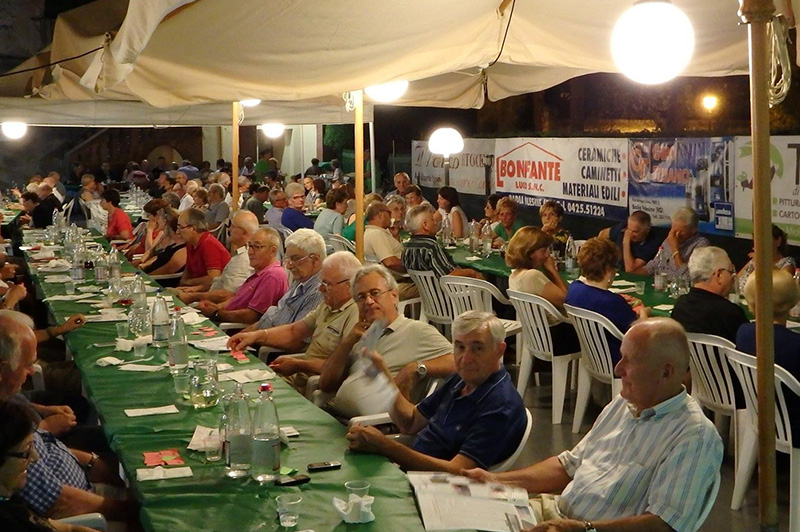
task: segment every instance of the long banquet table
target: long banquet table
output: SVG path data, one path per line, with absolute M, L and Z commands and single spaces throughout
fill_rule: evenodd
M 336 460 L 343 462 L 342 469 L 311 474 L 312 482 L 298 487 L 262 487 L 253 480 L 234 480 L 224 477 L 224 462 L 206 463 L 202 455 L 186 449 L 196 425 L 218 426 L 222 405 L 206 410 L 195 410 L 174 392 L 172 379 L 166 368 L 156 372 L 124 372 L 113 366 L 100 367 L 95 364 L 99 358 L 110 355 L 136 362 L 132 353 L 115 352 L 113 347 L 94 347 L 95 343 L 114 342 L 116 334 L 114 322 L 91 322 L 67 335 L 66 342 L 82 375 L 86 394 L 96 408 L 109 443 L 119 457 L 126 476 L 141 506 L 140 519 L 145 530 L 156 532 L 215 530 L 265 531 L 278 529 L 275 495 L 289 492 L 302 492 L 303 501 L 297 530 L 312 529 L 317 531 L 350 530 L 356 525 L 360 531 L 415 531 L 424 530 L 408 482 L 402 471 L 383 457 L 349 452 L 346 448 L 346 428 L 332 417 L 309 402 L 279 378 L 272 380 L 281 424 L 294 426 L 301 434 L 281 450 L 281 464 L 305 473 L 307 463 Z M 347 525 L 342 522 L 330 502 L 333 497 L 346 498 L 344 483 L 353 479 L 365 479 L 371 483 L 370 495 L 375 497 L 373 508 L 377 520 L 369 524 Z M 185 463 L 192 468 L 194 477 L 140 482 L 136 478 L 136 469 L 144 467 L 143 452 L 165 450 L 176 447 Z M 94 309 L 89 305 L 74 301 L 47 302 L 52 319 L 60 323 L 76 312 L 88 313 Z M 163 406 L 175 403 L 180 413 L 131 418 L 125 416 L 123 409 Z M 31 269 L 39 298 L 65 293 L 63 285 L 44 282 L 44 276 Z M 257 358 L 249 357 L 249 362 L 240 366 L 229 354 L 219 353 L 219 361 L 234 364 L 234 370 L 266 367 Z M 157 349 L 151 346 L 147 353 L 156 357 L 150 364 L 160 364 L 166 362 L 166 348 Z M 251 397 L 256 394 L 257 382 L 244 386 Z M 233 382 L 220 382 L 225 394 L 233 389 Z M 195 357 L 204 353 L 190 346 L 190 356 Z M 189 333 L 211 322 L 186 327 Z M 87 283 L 94 283 L 92 272 L 87 272 Z M 122 271 L 130 272 L 134 269 L 126 263 Z

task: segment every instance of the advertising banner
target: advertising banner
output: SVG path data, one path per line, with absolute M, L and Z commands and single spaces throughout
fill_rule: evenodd
M 800 245 L 800 136 L 784 136 L 780 137 L 771 137 L 770 158 L 771 164 L 772 212 L 772 221 L 787 233 L 790 245 Z M 737 237 L 752 238 L 753 225 L 752 218 L 753 185 L 752 143 L 750 137 L 736 137 L 735 142 L 736 165 L 735 190 L 735 228 Z
M 627 218 L 628 188 L 627 139 L 577 138 L 512 138 L 495 140 L 495 191 L 509 193 L 522 205 L 539 206 L 550 198 L 559 201 L 567 214 L 581 215 L 619 220 Z
M 486 196 L 486 188 L 487 182 L 491 184 L 495 139 L 464 139 L 464 149 L 461 153 L 450 156 L 450 185 L 457 189 L 459 193 Z M 427 149 L 427 141 L 412 141 L 412 182 L 421 186 L 437 189 L 444 185 L 444 160 L 442 156 L 433 154 Z
M 630 211 L 641 210 L 651 215 L 653 225 L 669 227 L 672 214 L 681 207 L 690 207 L 700 215 L 700 232 L 733 236 L 733 138 L 692 138 L 630 139 L 628 148 Z

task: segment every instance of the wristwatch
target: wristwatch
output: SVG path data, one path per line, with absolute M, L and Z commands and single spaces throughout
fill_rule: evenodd
M 419 362 L 417 362 L 416 366 L 416 370 L 417 374 L 421 379 L 426 377 L 428 371 L 427 367 L 423 364 Z
M 596 528 L 595 528 L 591 522 L 587 521 L 584 524 L 586 532 L 597 532 Z
M 89 471 L 93 468 L 99 457 L 96 453 L 92 452 L 90 460 L 88 462 L 84 467 L 85 471 Z

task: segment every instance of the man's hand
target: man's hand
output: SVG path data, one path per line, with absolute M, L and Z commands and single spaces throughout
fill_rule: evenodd
M 579 521 L 566 519 L 560 519 L 558 520 L 551 520 L 543 522 L 532 528 L 523 530 L 523 532 L 585 532 L 585 523 Z
M 623 231 L 623 237 L 622 241 L 623 245 L 623 248 L 629 247 L 632 241 L 631 236 L 631 232 L 627 229 Z
M 666 241 L 669 245 L 672 251 L 672 252 L 679 251 L 679 247 L 680 247 L 679 243 L 680 231 L 674 230 L 676 229 L 671 229 L 668 234 Z
M 394 381 L 400 392 L 405 398 L 410 399 L 411 393 L 419 380 L 419 375 L 417 372 L 417 368 L 416 361 L 405 366 L 398 372 L 394 378 Z M 385 365 L 382 369 L 386 372 Z
M 381 445 L 387 439 L 378 429 L 373 426 L 362 426 L 359 424 L 355 424 L 350 429 L 346 437 L 349 442 L 349 449 L 356 451 L 368 453 L 380 453 Z
M 3 301 L 2 308 L 8 309 L 12 308 L 27 295 L 27 290 L 24 284 L 20 284 L 8 283 L 9 287 L 6 293 Z
M 72 416 L 74 417 L 74 412 L 69 406 L 65 405 L 37 405 L 36 409 L 42 417 L 46 417 L 61 414 Z
M 40 422 L 39 427 L 43 430 L 45 430 L 57 436 L 64 434 L 73 428 L 76 424 L 76 419 L 74 414 L 68 414 L 58 413 L 60 414 L 51 415 L 45 418 Z
M 472 469 L 462 469 L 459 474 L 468 478 L 484 483 L 497 483 L 497 477 L 495 474 L 480 468 L 474 468 Z
M 369 328 L 373 322 L 362 320 L 355 324 L 348 335 L 347 340 L 353 343 L 359 342 Z
M 209 317 L 219 310 L 217 305 L 208 301 L 205 300 L 197 302 L 196 307 L 202 313 L 206 316 Z
M 297 357 L 285 356 L 280 356 L 271 363 L 268 366 L 277 373 L 284 376 L 289 376 L 301 371 L 301 362 Z
M 246 332 L 239 332 L 229 339 L 227 345 L 231 350 L 242 351 L 248 347 L 256 344 L 262 336 L 262 333 L 259 329 L 258 331 Z
M 29 214 L 25 214 L 20 216 L 19 221 L 24 224 L 26 224 L 30 223 L 31 219 L 31 217 Z
M 64 324 L 63 327 L 63 332 L 70 332 L 74 330 L 84 326 L 87 322 L 86 317 L 82 314 L 75 314 L 77 315 L 70 316 Z

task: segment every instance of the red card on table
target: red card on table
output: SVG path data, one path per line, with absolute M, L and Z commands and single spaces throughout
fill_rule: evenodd
M 179 454 L 177 448 L 152 452 L 145 452 L 143 453 L 145 460 L 145 465 L 150 467 L 164 465 L 183 465 L 185 464 Z

